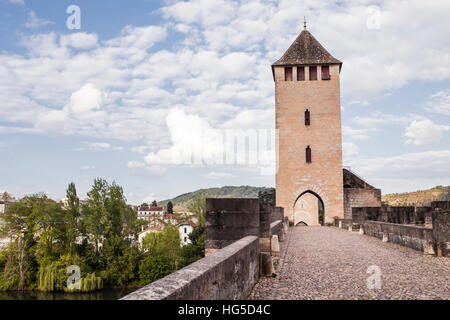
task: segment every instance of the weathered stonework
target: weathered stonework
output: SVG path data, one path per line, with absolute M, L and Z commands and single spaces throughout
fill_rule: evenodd
M 321 78 L 322 65 L 316 65 L 318 75 L 317 80 L 309 80 L 309 65 L 304 65 L 306 81 L 297 81 L 297 70 L 296 65 L 291 65 L 293 81 L 285 81 L 285 67 L 282 62 L 272 65 L 275 83 L 276 107 L 276 127 L 278 131 L 278 152 L 277 156 L 278 168 L 276 179 L 276 199 L 278 206 L 284 207 L 285 214 L 293 225 L 298 220 L 295 213 L 296 203 L 305 192 L 309 192 L 321 198 L 324 205 L 324 223 L 333 223 L 335 217 L 344 218 L 343 197 L 342 147 L 340 103 L 340 70 L 341 64 L 332 59 L 326 60 L 321 61 L 330 63 L 323 63 L 329 67 L 330 79 L 326 80 Z M 289 50 L 313 56 L 315 48 L 306 47 L 302 50 Z M 307 146 L 310 146 L 312 153 L 312 162 L 307 164 L 305 155 Z M 307 108 L 310 113 L 310 125 L 305 125 L 305 112 Z M 312 212 L 306 216 L 318 215 L 318 211 Z M 316 220 L 308 217 L 308 220 L 314 224 Z M 303 43 L 301 37 L 296 42 Z M 298 61 L 303 61 L 300 56 Z
M 249 235 L 260 236 L 260 201 L 257 199 L 217 199 L 212 198 L 206 200 L 205 237 L 205 248 L 208 253 L 214 252 L 210 249 L 221 249 L 244 237 Z M 266 222 L 265 229 L 269 230 L 270 222 Z
M 193 263 L 182 269 L 148 285 L 124 297 L 120 300 L 234 300 L 245 299 L 250 293 L 253 287 L 259 279 L 260 267 L 259 241 L 257 237 L 253 236 L 249 236 L 235 242 L 213 254 Z
M 373 187 L 350 171 L 344 168 L 343 173 L 344 195 L 344 213 L 345 219 L 351 219 L 355 220 L 355 216 L 352 216 L 352 209 L 359 207 L 381 207 L 381 190 Z
M 276 235 L 280 241 L 284 240 L 285 230 L 283 220 L 283 208 L 279 207 L 274 207 L 258 199 L 238 198 L 227 198 L 223 199 L 215 198 L 207 198 L 206 203 L 205 236 L 205 254 L 208 255 L 214 253 L 236 241 L 246 236 L 252 235 L 259 237 L 260 252 L 272 252 L 272 236 Z
M 436 243 L 437 256 L 450 256 L 450 209 L 440 209 L 438 206 L 433 212 L 432 218 L 433 220 L 433 235 L 435 239 Z
M 433 248 L 434 241 L 433 234 L 433 229 L 430 228 L 412 225 L 405 225 L 373 221 L 365 221 L 363 224 L 364 234 L 382 239 L 385 242 L 392 242 L 421 251 L 427 254 L 430 254 L 430 247 Z
M 309 226 L 315 226 L 319 225 L 318 206 L 318 198 L 312 194 L 306 193 L 298 199 L 295 205 L 294 210 L 294 225 L 298 225 L 299 223 L 303 223 Z

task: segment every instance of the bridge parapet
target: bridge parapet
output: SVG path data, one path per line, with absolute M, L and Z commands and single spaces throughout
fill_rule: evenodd
M 272 206 L 258 199 L 246 199 L 206 199 L 205 236 L 205 249 L 206 257 L 182 269 L 144 287 L 122 298 L 124 300 L 224 300 L 243 299 L 247 297 L 258 280 L 260 275 L 272 275 L 274 271 L 271 256 L 279 251 L 278 240 L 282 241 L 288 225 L 288 220 L 284 218 L 283 208 Z
M 422 251 L 427 254 L 435 254 L 439 256 L 449 256 L 450 248 L 450 201 L 433 201 L 429 207 L 395 206 L 383 205 L 380 207 L 352 207 L 352 219 L 335 219 L 336 226 L 352 230 L 356 230 L 362 227 L 361 232 L 406 246 Z
M 233 300 L 246 298 L 250 293 L 253 287 L 259 279 L 259 241 L 257 236 L 247 236 L 204 258 L 191 264 L 184 268 L 144 287 L 122 298 L 121 300 Z

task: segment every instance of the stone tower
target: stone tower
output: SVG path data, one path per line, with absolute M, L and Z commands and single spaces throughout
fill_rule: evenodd
M 277 159 L 278 169 L 276 177 L 276 205 L 283 207 L 290 221 L 296 224 L 300 222 L 310 225 L 319 224 L 318 207 L 324 209 L 324 223 L 332 223 L 335 217 L 344 218 L 343 191 L 342 143 L 340 104 L 340 73 L 342 62 L 334 58 L 305 28 L 281 58 L 272 65 L 272 69 L 275 83 L 276 105 L 276 127 L 279 131 Z

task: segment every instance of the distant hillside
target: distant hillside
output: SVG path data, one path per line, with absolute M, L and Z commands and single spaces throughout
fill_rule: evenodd
M 421 206 L 429 205 L 433 201 L 450 201 L 450 186 L 442 187 L 444 186 L 438 186 L 431 189 L 412 192 L 402 193 L 387 194 L 382 196 L 382 201 L 394 206 L 410 205 Z
M 181 210 L 181 209 L 186 210 L 192 202 L 194 198 L 198 197 L 217 198 L 254 198 L 258 197 L 258 191 L 268 191 L 273 188 L 260 187 L 242 186 L 226 186 L 219 188 L 214 188 L 202 189 L 184 194 L 178 196 L 174 198 L 158 202 L 158 205 L 167 205 L 168 202 L 171 201 L 175 208 Z

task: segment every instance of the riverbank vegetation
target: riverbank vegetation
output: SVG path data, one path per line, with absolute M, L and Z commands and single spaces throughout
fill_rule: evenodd
M 195 210 L 199 223 L 190 236 L 192 243 L 181 247 L 178 229 L 174 226 L 167 226 L 160 232 L 150 233 L 145 236 L 141 246 L 137 241 L 139 232 L 146 222 L 137 218 L 137 211 L 127 204 L 122 188 L 114 182 L 110 184 L 102 179 L 96 179 L 91 189 L 87 194 L 87 200 L 81 204 L 77 195 L 75 184 L 69 184 L 65 203 L 52 201 L 44 193 L 27 196 L 12 204 L 0 218 L 0 236 L 10 239 L 9 245 L 0 250 L 0 290 L 38 290 L 46 292 L 61 291 L 89 292 L 105 288 L 133 286 L 142 286 L 159 279 L 199 259 L 204 256 L 204 199 L 198 200 Z M 79 286 L 67 286 L 79 282 Z

